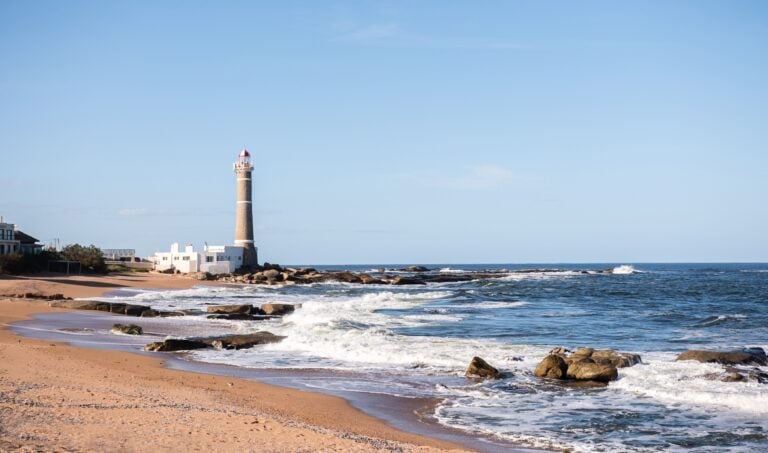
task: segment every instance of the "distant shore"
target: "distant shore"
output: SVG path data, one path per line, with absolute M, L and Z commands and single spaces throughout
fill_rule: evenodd
M 341 398 L 273 386 L 248 380 L 166 369 L 162 360 L 138 354 L 77 348 L 58 343 L 19 337 L 8 330 L 8 324 L 28 318 L 35 314 L 66 311 L 49 307 L 45 301 L 0 296 L 0 412 L 4 426 L 0 434 L 0 451 L 27 448 L 44 450 L 65 449 L 115 451 L 174 451 L 190 449 L 225 451 L 427 451 L 462 450 L 460 446 L 443 441 L 400 431 L 352 407 Z M 0 277 L 0 295 L 34 293 L 43 295 L 62 294 L 66 297 L 96 297 L 120 288 L 183 289 L 202 284 L 197 280 L 182 276 L 154 274 L 120 274 L 105 276 L 52 276 Z M 204 282 L 213 286 L 221 282 Z

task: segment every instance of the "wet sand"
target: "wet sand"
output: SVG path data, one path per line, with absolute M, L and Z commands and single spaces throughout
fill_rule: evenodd
M 146 355 L 107 350 L 72 347 L 60 342 L 20 337 L 9 331 L 8 324 L 26 319 L 37 313 L 63 313 L 67 310 L 50 308 L 45 301 L 0 297 L 0 450 L 87 451 L 198 451 L 438 451 L 468 449 L 455 443 L 398 430 L 379 419 L 365 414 L 339 397 L 275 386 L 231 376 L 213 375 L 168 368 L 164 360 Z M 63 276 L 0 278 L 0 295 L 34 292 L 45 294 L 61 293 L 69 297 L 92 297 L 123 287 L 146 288 L 190 288 L 202 282 L 183 277 L 152 274 L 126 274 L 105 277 Z

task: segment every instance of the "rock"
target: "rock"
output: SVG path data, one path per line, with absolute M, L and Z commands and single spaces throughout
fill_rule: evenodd
M 269 332 L 262 331 L 251 334 L 241 335 L 233 335 L 215 338 L 211 340 L 210 344 L 217 349 L 244 349 L 259 345 L 279 342 L 286 337 L 275 335 Z
M 606 382 L 618 379 L 618 373 L 616 368 L 608 365 L 604 365 L 592 362 L 589 358 L 584 360 L 578 360 L 573 362 L 568 366 L 567 373 L 567 378 L 578 380 L 588 380 L 602 382 Z
M 574 356 L 578 356 L 589 357 L 593 354 L 594 350 L 593 348 L 587 348 L 581 347 L 583 348 L 579 348 L 570 355 Z
M 472 359 L 465 373 L 466 377 L 471 377 L 490 378 L 495 379 L 500 377 L 500 373 L 497 369 L 490 365 L 483 359 L 479 357 L 475 356 Z
M 541 361 L 534 370 L 534 376 L 555 379 L 565 379 L 567 375 L 568 366 L 565 361 L 560 355 L 550 354 Z
M 213 314 L 207 315 L 206 319 L 227 320 L 253 320 L 255 316 L 245 313 L 230 313 L 226 314 Z
M 245 314 L 249 315 L 253 313 L 254 306 L 247 304 L 241 304 L 239 305 L 227 305 L 211 306 L 207 307 L 207 312 L 214 314 Z
M 362 283 L 362 279 L 357 275 L 351 272 L 341 271 L 337 271 L 335 272 L 331 272 L 327 274 L 327 279 L 333 281 L 348 283 Z
M 426 272 L 430 271 L 430 269 L 426 267 L 422 266 L 410 266 L 399 269 L 399 271 L 406 272 L 411 272 L 415 273 Z
M 590 358 L 598 364 L 607 365 L 617 368 L 629 367 L 642 362 L 640 355 L 632 353 L 621 352 L 617 352 L 613 350 L 596 350 L 591 354 Z
M 144 310 L 140 315 L 140 317 L 157 317 L 161 315 L 162 314 L 158 311 L 153 309 L 147 309 L 149 310 Z
M 385 282 L 379 278 L 375 278 L 367 274 L 360 274 L 360 279 L 362 284 L 384 284 Z
M 549 354 L 553 354 L 563 356 L 571 352 L 571 351 L 567 349 L 564 347 L 559 347 L 552 349 L 549 353 Z
M 264 278 L 269 279 L 274 279 L 280 276 L 281 272 L 279 270 L 275 269 L 269 269 L 260 273 Z
M 425 285 L 425 282 L 422 280 L 417 278 L 400 276 L 397 276 L 389 282 L 393 285 Z
M 189 278 L 190 277 L 194 279 L 203 281 L 206 280 L 211 280 L 213 279 L 213 275 L 211 273 L 207 272 L 194 272 L 189 274 Z
M 439 274 L 441 275 L 427 276 L 422 276 L 422 282 L 429 283 L 444 283 L 461 282 L 470 281 L 474 279 L 471 275 L 455 274 Z
M 291 313 L 295 310 L 296 306 L 289 304 L 264 304 L 261 306 L 261 310 L 264 314 L 269 315 L 283 315 Z
M 768 359 L 763 348 L 752 348 L 741 351 L 731 351 L 727 352 L 721 351 L 714 351 L 692 350 L 686 351 L 678 355 L 676 361 L 694 360 L 704 363 L 717 363 L 727 365 L 755 365 L 764 366 L 768 365 Z
M 129 335 L 142 335 L 144 330 L 140 326 L 133 324 L 123 325 L 125 324 L 114 324 L 110 330 L 114 333 L 121 333 Z
M 155 342 L 145 345 L 144 349 L 145 351 L 166 352 L 171 352 L 189 350 L 202 349 L 211 346 L 207 343 L 199 340 L 175 339 L 167 339 L 161 342 Z

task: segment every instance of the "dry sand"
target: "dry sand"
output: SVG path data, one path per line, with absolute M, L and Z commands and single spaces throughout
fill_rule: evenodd
M 345 451 L 442 451 L 462 448 L 447 442 L 396 430 L 384 423 L 353 408 L 344 399 L 228 377 L 206 375 L 163 368 L 163 360 L 132 353 L 74 348 L 64 344 L 19 337 L 8 331 L 7 324 L 27 318 L 34 313 L 65 311 L 48 307 L 47 302 L 0 297 L 0 451 Z M 48 294 L 61 293 L 69 297 L 93 297 L 121 287 L 161 288 L 188 288 L 201 283 L 184 277 L 153 274 L 125 274 L 108 277 L 0 277 L 0 295 L 33 292 Z

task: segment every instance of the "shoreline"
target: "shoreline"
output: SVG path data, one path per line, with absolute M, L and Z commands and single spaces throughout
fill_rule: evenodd
M 148 448 L 166 450 L 195 446 L 223 451 L 247 451 L 258 445 L 260 449 L 279 450 L 326 449 L 344 451 L 375 451 L 401 449 L 408 451 L 465 450 L 466 446 L 393 428 L 384 421 L 364 413 L 342 398 L 244 379 L 169 368 L 166 360 L 140 354 L 100 349 L 90 349 L 15 335 L 6 325 L 40 313 L 63 313 L 71 310 L 48 307 L 46 301 L 0 298 L 0 354 L 4 357 L 0 366 L 0 409 L 5 423 L 0 435 L 0 450 L 32 446 L 39 448 L 82 448 L 142 450 Z M 61 293 L 68 297 L 95 297 L 119 288 L 182 289 L 209 283 L 183 277 L 153 274 L 134 275 L 120 274 L 112 276 L 55 276 L 0 278 L 0 294 L 34 292 L 48 294 Z M 152 443 L 157 431 L 169 434 Z M 86 420 L 85 424 L 67 421 Z

